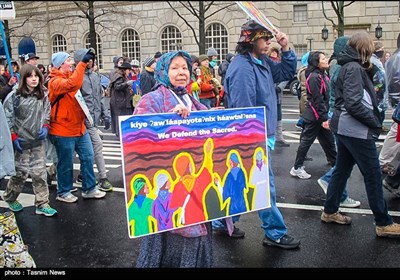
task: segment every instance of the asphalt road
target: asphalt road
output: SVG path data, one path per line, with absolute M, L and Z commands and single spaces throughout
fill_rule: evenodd
M 277 190 L 277 200 L 290 233 L 301 240 L 300 249 L 288 250 L 262 246 L 262 240 L 264 235 L 257 213 L 250 213 L 243 215 L 237 226 L 246 232 L 245 238 L 236 240 L 214 232 L 213 238 L 215 267 L 222 268 L 398 268 L 400 255 L 400 239 L 389 239 L 376 237 L 373 217 L 369 208 L 362 176 L 356 166 L 348 183 L 350 197 L 361 201 L 361 207 L 354 209 L 341 209 L 352 217 L 353 223 L 349 226 L 327 224 L 320 222 L 320 216 L 325 197 L 324 193 L 317 183 L 317 179 L 329 168 L 319 144 L 314 144 L 308 154 L 314 161 L 306 161 L 306 170 L 313 176 L 307 180 L 300 180 L 289 175 L 290 169 L 294 163 L 300 132 L 294 125 L 298 116 L 298 102 L 296 96 L 284 95 L 284 137 L 291 143 L 290 147 L 278 148 L 271 155 Z M 55 201 L 56 189 L 54 185 L 50 187 L 50 201 L 60 214 L 50 218 L 34 214 L 33 198 L 31 184 L 27 183 L 20 198 L 25 207 L 23 211 L 16 214 L 18 225 L 25 243 L 29 246 L 29 250 L 39 268 L 48 269 L 85 268 L 133 268 L 138 254 L 139 239 L 129 239 L 126 220 L 125 201 L 122 186 L 122 174 L 118 139 L 106 130 L 104 137 L 104 151 L 110 181 L 117 187 L 102 200 L 83 200 L 78 189 L 79 202 L 72 204 Z M 400 222 L 400 200 L 395 198 L 385 190 L 384 195 L 395 221 Z M 0 212 L 7 211 L 6 204 L 0 200 Z M 79 168 L 79 160 L 74 166 L 76 179 Z M 2 180 L 0 192 L 4 191 L 6 180 Z

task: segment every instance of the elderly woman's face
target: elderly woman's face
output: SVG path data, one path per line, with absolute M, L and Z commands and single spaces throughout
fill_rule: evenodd
M 182 56 L 176 56 L 171 62 L 170 66 L 168 70 L 168 76 L 171 83 L 174 87 L 178 87 L 180 86 L 184 87 L 189 84 L 190 78 L 190 74 L 187 62 Z

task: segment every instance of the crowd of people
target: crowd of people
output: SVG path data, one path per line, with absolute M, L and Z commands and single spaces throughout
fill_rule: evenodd
M 289 46 L 289 38 L 280 31 L 272 32 L 251 19 L 242 25 L 235 55 L 229 53 L 218 68 L 218 51 L 210 47 L 206 54 L 191 55 L 184 51 L 160 52 L 145 59 L 141 67 L 139 61 L 116 55 L 107 93 L 110 97 L 110 114 L 104 104 L 104 95 L 95 63 L 94 49 L 77 49 L 72 59 L 68 53 L 59 52 L 52 55 L 51 70 L 37 64 L 39 57 L 28 53 L 20 70 L 17 62 L 11 61 L 14 75 L 4 74 L 0 77 L 0 105 L 1 130 L 9 139 L 1 153 L 11 154 L 12 162 L 1 162 L 0 177 L 11 175 L 2 198 L 13 212 L 24 209 L 18 197 L 29 174 L 35 196 L 35 213 L 50 216 L 57 215 L 57 210 L 50 206 L 48 179 L 50 173 L 46 166 L 46 159 L 54 163 L 57 183 L 57 202 L 75 203 L 79 198 L 73 194 L 73 162 L 77 153 L 81 164 L 82 199 L 102 199 L 113 187 L 106 174 L 101 135 L 98 128 L 100 121 L 110 127 L 116 136 L 120 137 L 118 116 L 173 112 L 186 119 L 191 111 L 262 106 L 266 112 L 269 185 L 271 206 L 258 212 L 265 235 L 261 244 L 286 249 L 294 249 L 300 247 L 300 240 L 290 234 L 276 202 L 276 191 L 271 153 L 276 147 L 289 147 L 282 134 L 282 82 L 290 80 L 296 73 L 297 56 Z M 300 179 L 312 178 L 304 166 L 310 146 L 318 138 L 330 168 L 318 182 L 326 194 L 326 199 L 320 219 L 324 222 L 349 225 L 352 218 L 339 212 L 339 207 L 357 207 L 361 204 L 347 195 L 346 184 L 356 163 L 364 178 L 369 204 L 375 218 L 377 236 L 385 237 L 400 237 L 400 225 L 393 222 L 383 196 L 383 187 L 399 197 L 400 167 L 390 165 L 399 152 L 400 142 L 398 124 L 394 122 L 379 154 L 376 142 L 382 130 L 385 112 L 389 106 L 399 106 L 400 34 L 398 41 L 398 50 L 383 64 L 380 59 L 385 56 L 382 42 L 374 42 L 366 32 L 359 32 L 350 37 L 340 37 L 335 41 L 334 54 L 330 59 L 321 50 L 308 53 L 303 58 L 304 68 L 298 72 L 302 89 L 300 101 L 301 115 L 298 125 L 301 129 L 300 143 L 290 175 Z M 236 226 L 240 221 L 240 214 L 228 219 L 218 220 L 142 237 L 137 267 L 213 267 L 212 231 L 219 231 L 233 238 L 242 238 L 246 234 Z M 97 165 L 98 175 L 94 171 L 93 162 Z M 272 40 L 276 40 L 276 47 L 271 46 Z M 146 190 L 143 184 L 137 190 Z M 388 174 L 384 179 L 382 170 Z

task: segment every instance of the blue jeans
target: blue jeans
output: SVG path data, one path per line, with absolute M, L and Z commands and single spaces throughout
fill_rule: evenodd
M 341 194 L 342 195 L 349 177 L 355 164 L 357 165 L 364 178 L 365 185 L 369 204 L 375 218 L 375 222 L 377 226 L 385 226 L 393 223 L 392 217 L 388 213 L 387 204 L 383 197 L 382 176 L 375 141 L 371 139 L 361 139 L 339 135 L 336 135 L 338 155 L 337 154 L 336 168 L 333 172 L 327 193 L 327 198 L 324 205 L 324 212 L 328 214 L 332 214 L 337 212 L 339 207 Z
M 333 173 L 336 168 L 334 166 L 323 175 L 320 179 L 328 183 L 329 184 Z M 341 202 L 343 202 L 348 196 L 347 187 L 345 184 L 345 188 L 341 196 L 340 201 Z
M 273 240 L 277 240 L 284 236 L 287 232 L 287 228 L 284 222 L 283 216 L 280 211 L 276 205 L 276 191 L 274 181 L 274 176 L 272 168 L 271 150 L 269 148 L 268 157 L 269 176 L 270 192 L 270 197 L 271 207 L 266 209 L 261 210 L 257 211 L 262 222 L 261 228 L 263 228 L 265 232 L 265 236 Z
M 96 179 L 93 168 L 94 154 L 90 137 L 87 131 L 84 135 L 79 137 L 66 137 L 50 135 L 50 139 L 56 149 L 58 159 L 57 168 L 57 184 L 58 182 L 57 193 L 58 196 L 63 196 L 71 192 L 73 184 L 73 159 L 75 154 L 74 151 L 78 154 L 80 160 L 81 166 L 80 172 L 83 178 L 82 185 L 82 192 L 88 192 L 95 188 L 96 184 Z

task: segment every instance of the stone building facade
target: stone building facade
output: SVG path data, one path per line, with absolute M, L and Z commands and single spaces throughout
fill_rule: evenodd
M 158 51 L 166 51 L 180 48 L 198 56 L 199 49 L 191 29 L 171 8 L 166 1 L 94 1 L 95 15 L 106 13 L 97 19 L 96 29 L 99 45 L 99 64 L 102 72 L 108 72 L 113 68 L 112 58 L 117 55 L 124 55 L 142 62 L 146 57 L 154 55 Z M 15 1 L 16 20 L 9 20 L 9 26 L 12 31 L 11 42 L 13 58 L 18 57 L 18 46 L 24 37 L 32 38 L 36 48 L 36 53 L 40 58 L 39 63 L 46 64 L 50 63 L 52 53 L 58 51 L 70 52 L 88 45 L 89 22 L 84 15 L 72 1 L 63 2 L 51 1 Z M 332 51 L 332 45 L 337 35 L 331 22 L 323 16 L 322 1 L 259 1 L 254 3 L 278 29 L 287 34 L 294 49 L 299 57 L 310 49 L 325 50 L 329 55 Z M 360 30 L 366 30 L 375 38 L 375 28 L 379 23 L 383 31 L 382 41 L 387 51 L 393 52 L 396 48 L 397 37 L 400 31 L 399 24 L 399 1 L 356 1 L 345 9 L 345 34 L 349 35 Z M 234 53 L 241 26 L 247 19 L 246 15 L 234 2 L 217 1 L 205 15 L 212 15 L 206 19 L 206 47 L 213 46 L 219 51 L 221 61 L 228 52 Z M 194 29 L 198 28 L 198 19 L 176 1 L 171 3 Z M 337 23 L 337 18 L 329 2 L 325 1 L 324 5 L 327 16 Z M 325 24 L 328 31 L 328 37 L 325 41 L 321 37 L 321 30 Z M 230 4 L 235 4 L 213 15 L 216 11 Z M 198 1 L 191 1 L 195 7 Z

